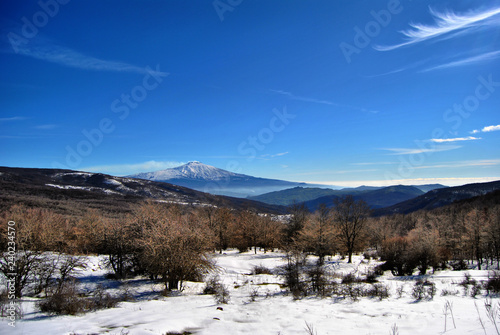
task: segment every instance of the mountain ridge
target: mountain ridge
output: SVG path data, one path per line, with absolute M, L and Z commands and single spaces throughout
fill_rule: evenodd
M 194 161 L 177 167 L 152 172 L 140 173 L 127 176 L 129 178 L 143 179 L 161 182 L 165 182 L 186 187 L 207 193 L 245 198 L 251 195 L 256 195 L 289 188 L 294 186 L 307 185 L 306 183 L 293 182 L 282 180 L 255 177 L 243 174 L 235 173 L 198 162 Z
M 263 213 L 285 213 L 285 209 L 280 207 L 245 199 L 214 195 L 167 183 L 122 177 L 111 176 L 106 174 L 57 169 L 16 168 L 0 167 L 0 209 L 4 209 L 16 204 L 23 203 L 31 207 L 42 207 L 55 208 L 62 212 L 81 214 L 90 208 L 100 209 L 110 213 L 128 212 L 133 204 L 148 200 L 198 206 L 225 206 L 237 209 L 248 209 Z

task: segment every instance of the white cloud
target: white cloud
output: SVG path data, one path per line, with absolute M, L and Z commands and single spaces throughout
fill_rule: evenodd
M 470 132 L 472 134 L 476 134 L 482 132 L 486 132 L 499 131 L 500 129 L 500 125 L 490 125 L 492 126 L 488 126 L 484 127 L 480 130 L 475 129 Z
M 454 61 L 444 64 L 436 66 L 423 70 L 423 72 L 427 72 L 435 70 L 450 68 L 462 66 L 470 65 L 482 62 L 487 61 L 493 60 L 500 57 L 500 51 L 494 51 L 490 52 L 463 59 L 462 60 Z
M 453 145 L 444 145 L 442 146 L 436 146 L 433 148 L 425 149 L 427 148 L 385 148 L 381 149 L 393 152 L 390 154 L 395 155 L 409 155 L 413 154 L 430 153 L 446 151 L 457 149 L 461 148 L 461 146 Z
M 482 128 L 482 130 L 480 131 L 484 132 L 499 131 L 500 129 L 500 125 L 491 125 L 493 126 L 489 126 Z
M 38 125 L 34 127 L 35 129 L 44 130 L 50 130 L 54 129 L 58 127 L 58 125 L 54 124 L 45 124 L 41 125 Z
M 137 66 L 122 62 L 105 60 L 83 54 L 77 51 L 45 41 L 35 44 L 33 40 L 29 43 L 18 47 L 18 53 L 22 55 L 49 62 L 64 66 L 88 70 L 101 71 L 121 72 L 146 73 L 148 72 L 146 68 Z M 157 71 L 160 75 L 166 75 L 166 73 Z
M 492 159 L 488 160 L 477 160 L 461 161 L 457 161 L 439 164 L 433 165 L 422 166 L 414 167 L 416 169 L 430 169 L 447 168 L 451 168 L 474 167 L 484 167 L 500 165 L 500 159 Z
M 436 143 L 438 143 L 454 142 L 461 141 L 480 140 L 481 138 L 470 136 L 466 137 L 450 138 L 442 139 L 438 139 L 440 138 L 434 139 L 429 140 Z
M 20 121 L 28 119 L 26 117 L 16 116 L 14 117 L 12 117 L 0 118 L 0 122 L 5 122 L 16 121 Z
M 364 185 L 365 186 L 381 186 L 404 185 L 416 185 L 437 184 L 442 184 L 448 186 L 456 186 L 474 183 L 490 182 L 500 180 L 500 175 L 495 177 L 460 177 L 438 178 L 424 178 L 402 179 L 393 179 L 371 180 L 348 180 L 350 181 L 343 180 L 335 181 L 337 180 L 327 181 L 311 181 L 301 180 L 300 182 L 315 184 L 321 184 L 327 186 L 356 187 Z
M 378 113 L 378 111 L 348 105 L 340 104 L 331 101 L 318 99 L 314 98 L 299 96 L 297 96 L 289 92 L 281 90 L 275 90 L 271 89 L 270 91 L 274 93 L 286 96 L 294 100 L 314 103 L 340 107 L 347 108 L 359 111 L 373 113 Z
M 401 32 L 407 39 L 407 41 L 402 43 L 389 46 L 374 46 L 374 49 L 381 51 L 387 51 L 422 42 L 451 33 L 458 32 L 466 33 L 479 26 L 495 25 L 499 25 L 499 20 L 494 21 L 489 19 L 496 15 L 500 14 L 500 8 L 494 8 L 483 11 L 470 11 L 464 14 L 457 14 L 450 11 L 442 13 L 436 11 L 430 8 L 430 12 L 434 19 L 434 24 L 430 25 L 415 23 L 410 23 L 411 29 L 405 30 Z
M 290 152 L 281 152 L 283 153 L 271 154 L 265 154 L 261 155 L 261 158 L 273 158 L 283 156 L 288 154 Z
M 109 165 L 95 166 L 83 168 L 79 170 L 90 172 L 95 172 L 108 174 L 120 176 L 129 175 L 142 172 L 149 172 L 171 168 L 186 164 L 181 162 L 165 161 L 160 161 L 160 162 L 152 160 L 147 162 L 132 164 L 123 164 Z

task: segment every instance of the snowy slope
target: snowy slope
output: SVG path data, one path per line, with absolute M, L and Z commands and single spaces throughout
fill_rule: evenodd
M 208 165 L 193 161 L 178 167 L 151 172 L 141 173 L 129 176 L 129 177 L 149 180 L 158 181 L 167 181 L 173 179 L 179 179 L 183 178 L 188 179 L 194 179 L 210 181 L 215 181 L 224 179 L 237 177 L 242 178 L 252 178 L 252 177 L 234 173 Z
M 334 334 L 361 335 L 374 334 L 396 334 L 390 330 L 396 324 L 400 334 L 443 334 L 446 321 L 447 334 L 496 334 L 495 326 L 486 316 L 484 305 L 484 295 L 473 298 L 463 295 L 463 289 L 457 284 L 464 279 L 464 271 L 444 271 L 425 277 L 436 284 L 437 292 L 433 300 L 424 300 L 417 302 L 410 296 L 415 278 L 408 277 L 398 278 L 387 273 L 378 280 L 389 287 L 391 296 L 381 301 L 371 298 L 361 298 L 358 302 L 348 299 L 311 297 L 295 300 L 280 287 L 283 279 L 274 275 L 252 275 L 251 271 L 254 265 L 262 265 L 274 270 L 285 263 L 282 253 L 239 253 L 235 251 L 229 251 L 221 255 L 213 255 L 219 266 L 218 275 L 230 291 L 231 301 L 225 305 L 217 305 L 211 295 L 200 295 L 204 287 L 203 283 L 189 282 L 184 292 L 165 297 L 160 295 L 161 285 L 139 278 L 128 280 L 128 286 L 138 299 L 134 302 L 122 302 L 115 308 L 74 316 L 49 316 L 39 312 L 34 308 L 37 298 L 23 298 L 24 319 L 16 321 L 16 328 L 10 328 L 4 320 L 0 320 L 0 334 L 120 334 L 141 335 L 191 332 L 198 335 L 271 334 L 291 335 L 296 334 L 307 335 L 306 322 L 314 327 L 316 335 Z M 100 283 L 105 283 L 110 293 L 116 293 L 120 286 L 120 282 L 104 280 L 105 271 L 99 266 L 102 256 L 88 256 L 88 269 L 79 274 L 82 289 L 91 290 Z M 352 265 L 337 257 L 328 259 L 328 267 L 340 273 L 356 272 L 364 273 L 378 262 L 363 261 L 362 257 L 356 256 Z M 479 281 L 485 281 L 488 271 L 468 270 L 472 277 Z M 445 316 L 442 310 L 447 300 L 452 304 L 455 327 L 450 313 Z M 255 301 L 250 300 L 251 291 L 258 292 Z M 446 296 L 441 295 L 444 289 L 456 293 Z M 496 305 L 500 298 L 494 297 L 491 301 Z M 398 297 L 397 290 L 402 290 L 402 296 Z M 484 331 L 478 318 L 484 325 Z

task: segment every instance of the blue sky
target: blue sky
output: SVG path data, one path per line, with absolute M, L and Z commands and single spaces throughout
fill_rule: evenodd
M 500 1 L 392 1 L 279 1 L 259 0 L 159 1 L 54 0 L 30 1 L 3 0 L 0 4 L 0 89 L 0 165 L 18 167 L 58 167 L 123 175 L 172 167 L 195 160 L 224 169 L 262 177 L 346 186 L 439 183 L 454 185 L 500 179 Z

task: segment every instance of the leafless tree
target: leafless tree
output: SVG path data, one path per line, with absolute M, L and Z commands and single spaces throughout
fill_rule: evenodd
M 361 200 L 357 201 L 350 195 L 346 196 L 335 200 L 334 215 L 334 221 L 338 230 L 338 236 L 340 243 L 344 246 L 348 256 L 348 263 L 352 263 L 352 255 L 362 240 L 366 227 L 367 218 L 370 210 L 367 204 Z

